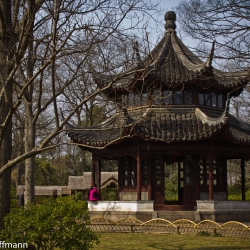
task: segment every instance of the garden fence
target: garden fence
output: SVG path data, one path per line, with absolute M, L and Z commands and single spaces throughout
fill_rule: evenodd
M 137 219 L 133 218 L 124 218 L 117 221 L 112 221 L 108 219 L 101 217 L 90 219 L 89 227 L 96 232 L 102 232 L 115 233 L 120 232 L 143 233 L 156 233 L 179 234 L 195 234 L 217 236 L 237 237 L 246 238 L 250 238 L 250 227 L 242 223 L 235 221 L 230 221 L 223 224 L 220 224 L 211 220 L 204 220 L 198 223 L 196 223 L 187 219 L 182 219 L 171 222 L 167 220 L 159 218 L 150 220 L 146 222 L 143 222 Z

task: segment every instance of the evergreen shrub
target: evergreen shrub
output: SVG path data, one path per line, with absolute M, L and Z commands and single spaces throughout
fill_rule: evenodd
M 56 200 L 51 198 L 38 205 L 28 205 L 23 208 L 13 209 L 4 219 L 4 228 L 0 233 L 0 238 L 2 241 L 9 242 L 28 243 L 29 245 L 33 245 L 38 249 L 48 250 L 59 249 L 71 250 L 76 249 L 87 250 L 93 247 L 93 243 L 98 244 L 99 240 L 98 235 L 95 233 L 88 227 L 89 223 L 89 219 L 86 201 L 83 201 L 74 196 L 69 196 L 67 197 L 58 197 Z

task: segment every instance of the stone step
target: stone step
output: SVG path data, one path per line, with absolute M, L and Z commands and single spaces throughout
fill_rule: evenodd
M 194 211 L 157 211 L 157 218 L 162 218 L 168 220 L 172 222 L 181 219 L 187 219 L 193 221 L 195 221 L 195 218 Z

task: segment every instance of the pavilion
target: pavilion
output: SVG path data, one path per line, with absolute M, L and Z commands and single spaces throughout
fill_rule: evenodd
M 139 45 L 136 46 L 137 64 L 126 71 L 115 75 L 95 73 L 95 81 L 100 88 L 112 83 L 111 87 L 103 93 L 121 108 L 117 113 L 100 124 L 86 128 L 69 127 L 69 137 L 83 149 L 92 152 L 92 171 L 91 184 L 96 183 L 100 186 L 102 160 L 118 160 L 118 182 L 119 202 L 132 201 L 138 204 L 148 201 L 152 202 L 152 211 L 195 211 L 197 220 L 205 218 L 221 219 L 215 214 L 230 213 L 236 218 L 236 210 L 241 216 L 241 220 L 249 220 L 250 204 L 245 198 L 245 162 L 250 156 L 250 125 L 238 119 L 229 113 L 229 107 L 230 99 L 239 95 L 243 90 L 249 81 L 250 75 L 247 71 L 235 72 L 224 72 L 214 68 L 212 64 L 214 52 L 214 44 L 205 63 L 189 50 L 176 35 L 175 13 L 170 11 L 165 14 L 165 33 L 162 39 L 150 53 L 142 60 L 139 51 Z M 227 184 L 227 162 L 231 159 L 240 159 L 242 186 L 242 201 L 236 203 L 228 201 Z M 177 181 L 178 197 L 174 200 L 167 200 L 168 187 L 165 180 L 171 176 L 171 171 L 177 172 Z

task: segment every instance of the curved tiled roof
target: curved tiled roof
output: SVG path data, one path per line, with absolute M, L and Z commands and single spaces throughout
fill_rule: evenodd
M 177 36 L 175 30 L 175 12 L 167 12 L 165 17 L 166 23 L 166 31 L 164 36 L 152 51 L 142 61 L 140 58 L 138 48 L 137 51 L 137 56 L 138 60 L 137 65 L 126 71 L 119 74 L 111 75 L 113 74 L 107 75 L 95 73 L 97 83 L 105 87 L 108 83 L 113 82 L 112 87 L 114 89 L 126 89 L 137 81 L 147 78 L 156 80 L 161 84 L 169 85 L 173 86 L 183 84 L 192 83 L 198 80 L 206 79 L 206 85 L 209 78 L 210 86 L 217 88 L 231 90 L 237 89 L 241 91 L 243 87 L 247 84 L 246 71 L 238 72 L 223 72 L 213 68 L 212 66 L 212 62 L 214 50 L 214 42 L 210 54 L 206 62 L 201 61 L 198 57 L 187 48 Z
M 215 117 L 206 114 L 198 108 L 142 108 L 144 109 L 133 110 L 128 113 L 129 118 L 124 116 L 124 112 L 118 113 L 104 122 L 90 128 L 76 129 L 69 129 L 69 136 L 74 142 L 78 143 L 87 148 L 98 148 L 100 149 L 112 144 L 121 142 L 123 139 L 138 136 L 147 140 L 168 142 L 195 141 L 204 140 L 212 137 L 221 132 L 226 132 L 228 140 L 234 143 L 241 144 L 250 144 L 250 125 L 238 120 L 233 116 L 226 113 L 228 112 L 221 113 Z
M 227 130 L 228 138 L 231 141 L 238 144 L 249 145 L 250 143 L 250 124 L 239 120 L 235 117 L 231 115 L 229 115 Z
M 71 190 L 88 190 L 91 186 L 91 177 L 92 173 L 90 172 L 83 172 L 83 175 L 81 176 L 69 176 L 68 188 Z M 101 172 L 101 189 L 102 189 L 108 186 L 112 183 L 116 184 L 117 186 L 118 180 L 118 172 Z
M 52 196 L 53 194 L 53 190 L 57 190 L 57 195 L 69 195 L 70 193 L 70 188 L 69 190 L 68 186 L 35 186 L 35 195 L 38 196 Z M 19 185 L 17 188 L 17 195 L 20 195 L 23 191 L 25 188 L 25 186 L 23 185 Z

